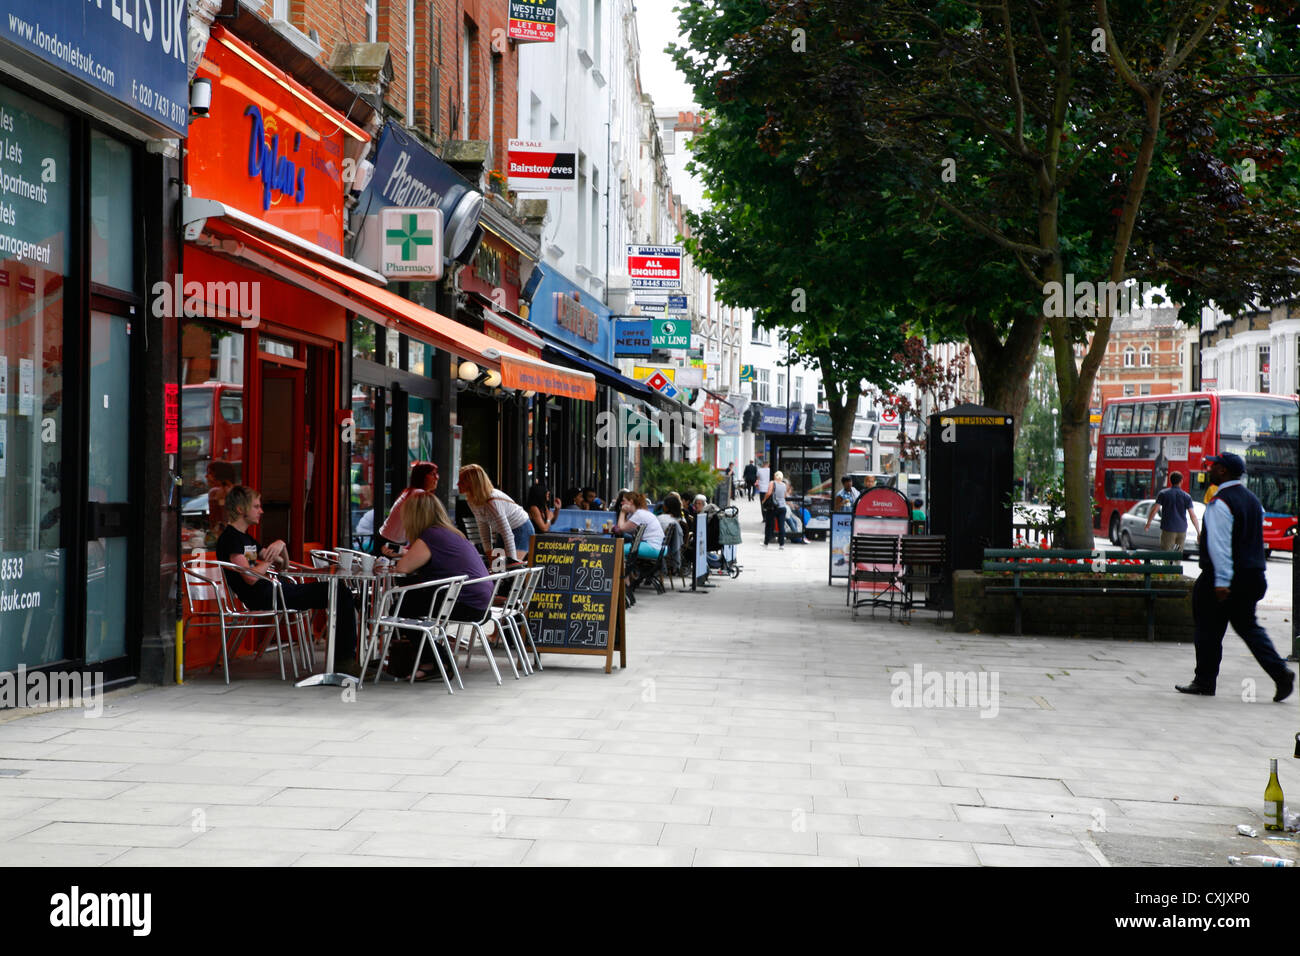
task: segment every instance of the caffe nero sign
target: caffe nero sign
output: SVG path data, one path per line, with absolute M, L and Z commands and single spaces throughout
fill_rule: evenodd
M 188 73 L 187 60 L 188 0 L 57 0 L 41 4 L 32 0 L 0 0 L 0 46 L 14 46 L 60 71 L 56 85 L 78 94 L 87 88 L 128 107 L 154 124 L 182 137 L 186 134 L 188 115 Z M 73 86 L 65 87 L 64 78 L 72 78 Z

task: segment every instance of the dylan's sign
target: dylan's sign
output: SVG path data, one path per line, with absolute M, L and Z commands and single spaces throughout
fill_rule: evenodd
M 216 27 L 196 74 L 212 83 L 211 117 L 190 125 L 188 142 L 187 179 L 194 197 L 218 200 L 333 252 L 343 253 L 345 141 L 365 142 L 365 133 L 288 79 L 277 80 L 269 63 L 265 73 L 254 65 L 265 63 L 257 53 L 220 27 Z

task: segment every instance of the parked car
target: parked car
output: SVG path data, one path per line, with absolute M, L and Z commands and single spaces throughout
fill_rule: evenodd
M 1126 550 L 1160 550 L 1161 522 L 1158 508 L 1152 520 L 1149 529 L 1145 527 L 1148 515 L 1155 504 L 1154 499 L 1147 499 L 1136 503 L 1128 512 L 1121 517 L 1120 530 L 1120 545 Z M 1184 546 L 1184 555 L 1199 552 L 1198 532 L 1189 519 Z M 1204 521 L 1205 504 L 1193 500 L 1192 508 L 1199 524 Z

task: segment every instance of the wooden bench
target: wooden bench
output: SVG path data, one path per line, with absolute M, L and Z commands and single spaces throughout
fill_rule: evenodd
M 1022 600 L 1025 594 L 1052 595 L 1129 594 L 1146 598 L 1148 640 L 1154 641 L 1154 608 L 1157 597 L 1182 597 L 1183 591 L 1155 586 L 1151 579 L 1156 575 L 1183 575 L 1180 552 L 1110 550 L 1106 551 L 1030 549 L 984 549 L 984 573 L 1012 573 L 1011 582 L 1005 585 L 985 582 L 984 594 L 1013 594 L 1015 599 L 1015 634 L 1022 634 Z M 1071 586 L 1053 578 L 1042 579 L 1024 576 L 1035 573 L 1084 576 L 1094 581 L 1099 577 L 1108 580 L 1100 588 Z M 1118 575 L 1142 575 L 1142 581 L 1118 581 Z

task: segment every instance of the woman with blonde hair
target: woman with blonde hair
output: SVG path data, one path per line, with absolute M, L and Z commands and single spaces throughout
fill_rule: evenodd
M 485 553 L 490 554 L 496 538 L 505 552 L 508 562 L 521 563 L 528 553 L 533 530 L 532 522 L 527 512 L 503 492 L 494 488 L 483 468 L 475 463 L 460 468 L 458 490 L 464 495 L 475 517 Z
M 779 549 L 783 549 L 785 540 L 786 496 L 790 493 L 782 471 L 776 471 L 763 498 L 763 504 L 770 504 L 770 511 L 765 523 L 765 532 L 764 547 L 768 546 L 771 541 L 773 529 L 772 525 L 775 521 Z

